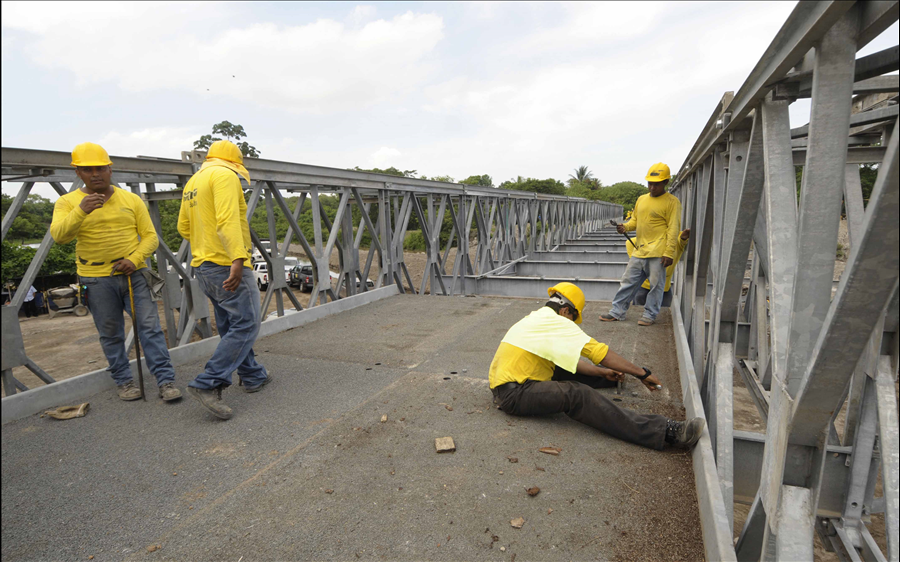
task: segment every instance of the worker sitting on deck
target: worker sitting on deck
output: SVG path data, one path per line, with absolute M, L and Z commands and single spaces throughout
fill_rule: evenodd
M 670 306 L 671 302 L 671 282 L 676 266 L 680 259 L 687 245 L 690 234 L 690 229 L 685 229 L 681 233 L 677 241 L 673 263 L 666 268 L 666 275 L 662 302 L 662 306 Z M 648 278 L 637 290 L 634 295 L 633 300 L 625 305 L 626 312 L 631 303 L 641 306 L 644 306 L 651 287 Z M 626 242 L 626 250 L 630 258 L 634 248 L 630 242 Z
M 563 412 L 571 418 L 622 440 L 659 450 L 666 444 L 688 448 L 696 444 L 705 426 L 705 420 L 698 418 L 683 422 L 672 420 L 660 415 L 637 413 L 620 407 L 592 387 L 576 378 L 601 377 L 613 384 L 624 379 L 624 372 L 636 376 L 651 392 L 660 388 L 660 381 L 646 369 L 636 366 L 586 334 L 577 326 L 582 322 L 585 300 L 583 292 L 575 284 L 564 282 L 548 289 L 549 300 L 544 307 L 532 313 L 511 327 L 501 342 L 490 366 L 489 381 L 495 400 L 504 412 L 514 415 L 546 415 Z M 568 380 L 555 380 L 554 367 L 573 374 Z
M 152 299 L 145 260 L 158 246 L 158 238 L 145 205 L 139 196 L 111 184 L 111 162 L 105 149 L 93 143 L 82 143 L 72 151 L 72 164 L 84 186 L 59 198 L 55 204 L 51 226 L 51 235 L 57 243 L 64 244 L 76 238 L 76 265 L 80 282 L 91 296 L 87 303 L 100 337 L 101 346 L 109 364 L 108 370 L 118 387 L 118 398 L 128 401 L 139 399 L 143 392 L 134 384 L 125 344 L 123 311 L 134 314 L 131 310 L 130 284 L 137 315 L 138 333 L 148 366 L 157 379 L 159 396 L 167 402 L 183 396 L 174 384 L 175 374 L 160 323 L 157 306 Z
M 600 316 L 600 321 L 624 321 L 628 303 L 632 302 L 635 293 L 644 281 L 649 279 L 650 288 L 642 316 L 637 325 L 646 326 L 654 324 L 660 308 L 663 296 L 664 270 L 675 262 L 675 251 L 680 225 L 681 203 L 676 197 L 665 191 L 670 178 L 670 168 L 661 162 L 652 166 L 645 178 L 648 182 L 649 193 L 639 197 L 635 204 L 633 216 L 626 223 L 617 226 L 617 231 L 622 234 L 628 231 L 638 231 L 635 239 L 629 243 L 634 245 L 634 252 L 630 258 L 609 312 Z

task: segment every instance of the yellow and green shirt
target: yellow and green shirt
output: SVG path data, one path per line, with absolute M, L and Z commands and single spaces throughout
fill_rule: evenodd
M 580 348 L 580 356 L 587 358 L 595 364 L 600 363 L 606 356 L 609 347 L 586 335 L 572 321 L 560 316 L 548 307 L 542 307 L 514 325 L 507 333 L 496 352 L 489 369 L 489 384 L 492 389 L 510 382 L 522 384 L 527 380 L 547 381 L 552 378 L 556 364 L 550 357 L 557 356 L 557 362 L 570 362 L 562 368 L 571 368 L 572 372 L 578 361 L 576 353 Z M 543 329 L 544 342 L 540 343 L 534 338 L 539 338 Z M 535 352 L 528 351 L 521 346 L 528 347 Z M 578 348 L 571 347 L 577 341 Z
M 139 269 L 146 267 L 145 261 L 158 247 L 158 238 L 143 200 L 139 196 L 113 185 L 113 194 L 102 206 L 88 214 L 81 209 L 80 204 L 88 194 L 80 189 L 60 197 L 55 204 L 51 226 L 51 235 L 57 243 L 64 244 L 76 239 L 76 262 L 78 275 L 85 277 L 106 277 L 111 275 L 112 263 L 123 258 L 128 259 Z
M 675 261 L 675 247 L 680 234 L 680 222 L 681 208 L 680 201 L 674 196 L 667 192 L 657 197 L 653 197 L 649 194 L 642 195 L 636 202 L 632 217 L 623 225 L 626 231 L 638 231 L 634 241 L 637 248 L 632 256 L 637 258 L 670 257 Z
M 189 181 L 185 187 L 178 222 L 178 232 L 190 242 L 193 257 L 191 265 L 195 267 L 206 261 L 229 267 L 235 259 L 244 259 L 249 266 L 252 244 L 246 215 L 247 208 L 240 182 L 236 173 L 226 167 L 207 162 Z

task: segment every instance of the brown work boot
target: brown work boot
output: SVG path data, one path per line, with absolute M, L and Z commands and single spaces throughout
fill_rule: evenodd
M 158 390 L 160 398 L 165 401 L 170 401 L 178 399 L 182 397 L 181 391 L 175 387 L 174 383 L 169 382 L 159 386 Z
M 601 321 L 612 322 L 616 322 L 621 321 L 621 320 L 609 314 L 603 314 L 605 315 L 600 315 L 599 318 Z
M 643 317 L 638 320 L 637 324 L 640 326 L 649 326 L 655 324 L 655 320 L 649 319 L 645 317 Z
M 199 402 L 204 407 L 220 419 L 226 420 L 231 418 L 233 414 L 232 410 L 222 402 L 221 394 L 222 390 L 221 386 L 213 390 L 200 389 L 188 386 L 187 390 L 188 394 Z
M 119 398 L 124 401 L 133 401 L 141 398 L 141 390 L 135 385 L 134 381 L 130 381 L 122 385 L 119 385 L 117 390 Z

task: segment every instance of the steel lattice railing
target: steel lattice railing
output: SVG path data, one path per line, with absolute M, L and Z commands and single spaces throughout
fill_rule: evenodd
M 691 243 L 675 277 L 675 326 L 687 410 L 706 417 L 710 434 L 694 454 L 706 546 L 709 560 L 812 560 L 814 531 L 843 560 L 885 560 L 865 523 L 873 513 L 885 513 L 888 559 L 898 560 L 898 423 L 895 387 L 898 359 L 898 127 L 898 75 L 898 46 L 856 60 L 856 53 L 898 19 L 898 2 L 800 2 L 740 89 L 723 97 L 678 173 L 672 189 L 683 203 L 683 224 L 692 228 Z M 765 434 L 733 430 L 733 371 L 740 372 L 766 426 Z M 839 284 L 832 281 L 842 205 L 848 218 L 851 252 Z M 791 102 L 811 98 L 810 124 L 791 129 L 788 112 Z M 863 203 L 858 165 L 864 163 L 877 164 L 878 176 L 866 207 Z M 735 501 L 752 505 L 736 546 L 732 543 Z M 882 475 L 883 498 L 873 497 L 879 467 Z M 835 420 L 843 406 L 847 418 L 842 431 L 836 431 Z M 798 201 L 795 166 L 803 166 Z

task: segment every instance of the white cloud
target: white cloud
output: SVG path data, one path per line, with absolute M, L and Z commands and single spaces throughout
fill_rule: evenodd
M 203 19 L 204 6 L 137 3 L 108 3 L 96 4 L 66 3 L 55 5 L 24 3 L 3 3 L 3 27 L 29 33 L 27 51 L 37 63 L 49 68 L 60 68 L 72 71 L 82 85 L 112 81 L 128 92 L 182 88 L 212 99 L 230 98 L 299 113 L 322 113 L 359 108 L 385 100 L 394 99 L 417 87 L 432 71 L 427 56 L 443 37 L 443 20 L 439 15 L 407 12 L 389 20 L 379 19 L 354 28 L 327 18 L 304 25 L 292 26 L 269 23 L 218 29 Z M 356 6 L 352 16 L 369 17 L 375 14 L 370 7 Z M 125 36 L 85 31 L 115 29 L 128 30 Z
M 576 2 L 560 4 L 565 13 L 564 21 L 558 26 L 539 30 L 508 46 L 507 52 L 518 56 L 545 55 L 550 51 L 574 51 L 587 48 L 595 48 L 624 39 L 644 36 L 652 29 L 660 24 L 664 12 L 673 10 L 666 2 L 652 2 L 646 1 L 639 4 L 632 2 Z
M 377 11 L 376 6 L 366 5 L 356 5 L 348 17 L 348 21 L 357 26 L 374 18 Z
M 113 156 L 117 155 L 132 157 L 140 155 L 181 159 L 181 151 L 192 150 L 194 141 L 204 134 L 199 129 L 158 127 L 123 133 L 118 131 L 111 131 L 105 134 L 96 142 L 105 148 Z
M 388 147 L 382 147 L 369 156 L 369 164 L 374 168 L 386 168 L 392 166 L 396 166 L 400 163 L 399 160 L 402 155 L 400 151 L 394 148 Z

